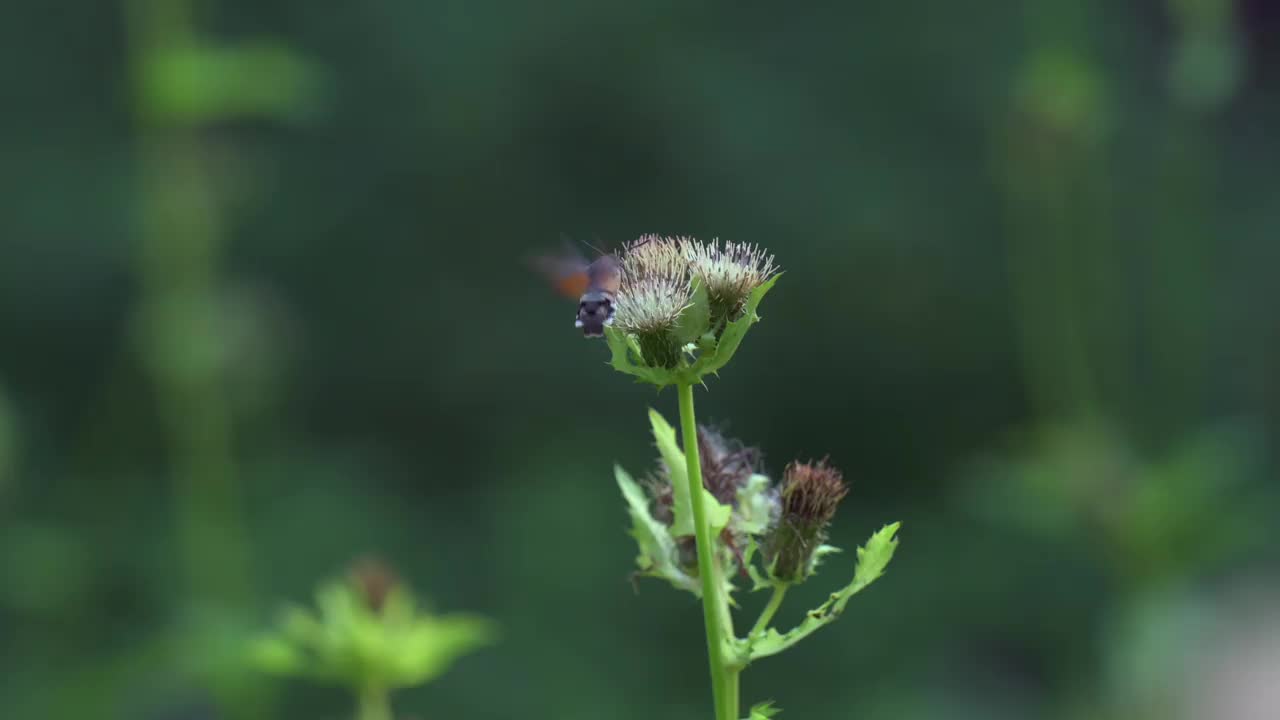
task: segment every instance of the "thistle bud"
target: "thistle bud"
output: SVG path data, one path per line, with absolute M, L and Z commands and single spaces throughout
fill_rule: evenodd
M 827 538 L 826 532 L 839 503 L 849 491 L 839 470 L 828 465 L 825 459 L 815 462 L 793 463 L 786 468 L 780 493 L 781 513 L 778 523 L 765 538 L 762 547 L 766 564 L 773 579 L 782 582 L 801 582 L 813 573 L 817 552 Z

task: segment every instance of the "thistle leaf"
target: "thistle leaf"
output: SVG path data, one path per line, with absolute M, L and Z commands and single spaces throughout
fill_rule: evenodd
M 854 580 L 850 587 L 850 596 L 869 585 L 881 576 L 892 558 L 899 541 L 894 537 L 901 523 L 895 523 L 886 526 L 872 536 L 865 546 L 858 548 L 857 553 L 858 560 Z
M 771 628 L 760 638 L 749 643 L 747 650 L 749 661 L 777 654 L 791 647 L 820 628 L 836 620 L 842 613 L 850 598 L 882 576 L 896 549 L 898 542 L 894 537 L 901 523 L 894 523 L 886 526 L 872 536 L 865 545 L 857 550 L 858 560 L 853 581 L 844 588 L 834 593 L 819 607 L 808 612 L 804 620 L 796 627 L 784 634 Z
M 666 466 L 674 489 L 673 522 L 670 532 L 673 537 L 683 537 L 695 534 L 686 461 L 684 453 L 677 442 L 675 429 L 658 413 L 651 409 L 649 415 L 654 437 L 663 462 Z M 705 487 L 700 487 L 703 497 L 703 505 L 706 511 L 712 535 L 717 537 L 729 523 L 732 513 L 732 508 L 719 502 Z
M 667 528 L 663 524 L 652 517 L 649 508 L 649 500 L 644 491 L 623 468 L 615 465 L 615 478 L 626 501 L 633 523 L 631 533 L 641 550 L 636 561 L 642 575 L 665 578 L 679 589 L 699 593 L 700 585 L 697 579 L 683 572 L 676 563 L 677 553 L 675 543 Z

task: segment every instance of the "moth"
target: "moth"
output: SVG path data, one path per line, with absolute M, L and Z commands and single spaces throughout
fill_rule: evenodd
M 588 262 L 568 241 L 559 255 L 544 255 L 533 258 L 533 264 L 552 284 L 559 293 L 571 298 L 578 297 L 579 305 L 574 325 L 583 331 L 584 337 L 603 337 L 604 328 L 613 323 L 616 307 L 616 300 L 621 280 L 621 262 L 614 253 L 603 254 L 593 261 Z

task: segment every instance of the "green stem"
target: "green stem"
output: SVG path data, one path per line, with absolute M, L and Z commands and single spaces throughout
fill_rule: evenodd
M 678 387 L 683 446 L 685 451 L 690 499 L 695 528 L 696 547 L 713 693 L 717 720 L 738 720 L 738 672 L 727 665 L 725 650 L 729 640 L 733 637 L 732 623 L 723 589 L 723 570 L 719 567 L 704 504 L 703 482 L 699 454 L 692 384 L 680 383 Z
M 723 715 L 727 720 L 739 720 L 739 706 L 740 694 L 739 690 L 741 671 L 733 668 L 728 668 L 723 679 L 723 693 L 726 700 Z
M 748 637 L 749 642 L 753 640 L 766 631 L 770 623 L 780 606 L 790 585 L 783 583 L 774 586 L 772 594 L 769 601 L 751 631 Z
M 357 720 L 394 720 L 391 708 L 389 691 L 383 686 L 375 684 L 365 685 L 360 692 L 358 699 Z

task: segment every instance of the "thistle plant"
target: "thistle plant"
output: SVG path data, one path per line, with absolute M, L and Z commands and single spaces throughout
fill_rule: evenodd
M 271 674 L 300 677 L 350 688 L 357 698 L 356 720 L 393 720 L 389 696 L 392 690 L 426 684 L 447 670 L 458 658 L 494 642 L 497 633 L 491 621 L 471 614 L 432 615 L 420 609 L 413 593 L 387 565 L 368 558 L 357 563 L 346 577 L 324 583 L 316 593 L 317 611 L 295 606 L 283 612 L 276 630 L 256 640 L 251 654 L 256 667 Z
M 621 274 L 614 321 L 605 331 L 613 368 L 659 388 L 677 386 L 681 435 L 655 410 L 648 415 L 659 458 L 656 468 L 640 482 L 619 466 L 614 471 L 632 521 L 631 533 L 639 546 L 638 575 L 660 578 L 702 600 L 716 720 L 739 720 L 740 674 L 751 662 L 785 651 L 840 616 L 851 597 L 881 576 L 895 551 L 898 522 L 881 528 L 858 552 L 853 579 L 786 633 L 774 628 L 773 621 L 789 588 L 812 578 L 823 558 L 840 551 L 826 543 L 828 527 L 848 489 L 841 472 L 826 461 L 790 463 L 777 484 L 764 471 L 760 452 L 696 422 L 693 389 L 728 364 L 759 317 L 756 309 L 780 276 L 772 256 L 757 246 L 645 235 L 626 246 L 619 259 Z M 744 637 L 736 635 L 733 618 L 735 577 L 749 577 L 752 590 L 772 593 L 761 614 Z M 771 717 L 779 711 L 769 702 L 751 708 L 751 720 Z

